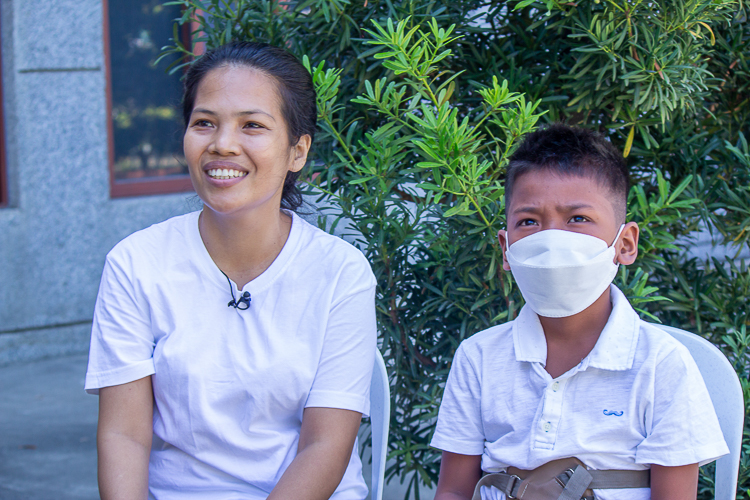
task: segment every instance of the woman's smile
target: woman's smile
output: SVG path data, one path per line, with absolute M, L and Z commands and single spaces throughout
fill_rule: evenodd
M 216 160 L 209 162 L 203 166 L 203 171 L 208 178 L 209 183 L 217 187 L 228 187 L 236 184 L 248 175 L 247 170 L 233 162 Z

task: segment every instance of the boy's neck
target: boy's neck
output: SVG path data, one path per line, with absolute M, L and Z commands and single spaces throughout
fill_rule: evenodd
M 547 358 L 545 368 L 552 378 L 556 378 L 574 367 L 591 352 L 607 322 L 612 311 L 610 290 L 608 286 L 605 291 L 593 304 L 583 311 L 575 315 L 561 318 L 539 317 L 543 328 L 547 344 Z

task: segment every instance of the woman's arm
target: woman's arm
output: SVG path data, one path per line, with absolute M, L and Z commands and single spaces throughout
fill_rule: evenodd
M 464 455 L 443 451 L 438 483 L 435 498 L 435 500 L 471 500 L 475 488 L 477 483 L 481 478 L 482 473 L 481 468 L 481 455 Z
M 153 391 L 150 376 L 129 383 L 99 389 L 99 416 L 97 434 L 98 466 L 98 480 L 100 493 L 102 500 L 135 499 L 146 499 L 148 495 L 148 465 L 153 432 Z
M 285 472 L 269 496 L 267 500 L 328 500 L 341 481 L 350 460 L 361 419 L 361 413 L 348 410 L 314 407 L 309 407 L 304 410 L 297 455 Z
M 656 465 L 651 464 L 651 496 L 652 500 L 695 500 L 697 496 L 698 476 L 698 463 L 690 465 L 671 467 Z

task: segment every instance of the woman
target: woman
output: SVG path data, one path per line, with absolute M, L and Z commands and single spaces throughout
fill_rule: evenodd
M 292 211 L 302 203 L 295 181 L 314 139 L 316 115 L 315 94 L 309 72 L 289 53 L 269 45 L 243 42 L 220 47 L 198 59 L 186 76 L 183 110 L 185 121 L 184 150 L 194 188 L 204 205 L 201 211 L 174 218 L 131 235 L 108 254 L 95 310 L 86 391 L 100 394 L 98 445 L 99 484 L 102 498 L 211 499 L 363 499 L 367 493 L 354 444 L 361 416 L 369 410 L 368 394 L 375 346 L 374 277 L 366 260 L 354 247 L 309 225 Z

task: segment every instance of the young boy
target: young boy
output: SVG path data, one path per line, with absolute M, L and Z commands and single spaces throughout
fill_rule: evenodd
M 650 488 L 594 489 L 596 499 L 696 499 L 698 466 L 729 453 L 703 380 L 689 352 L 668 334 L 640 319 L 620 290 L 611 284 L 619 264 L 631 265 L 637 257 L 639 230 L 637 223 L 625 221 L 629 176 L 622 155 L 607 141 L 591 131 L 554 124 L 527 137 L 509 162 L 505 187 L 507 228 L 498 234 L 503 251 L 503 269 L 511 271 L 527 303 L 514 321 L 485 330 L 462 342 L 457 351 L 445 389 L 432 446 L 443 450 L 436 500 L 470 500 L 483 471 L 489 473 L 535 469 L 553 460 L 575 457 L 592 470 L 650 470 Z M 505 500 L 506 495 L 495 487 L 481 486 L 482 500 Z

